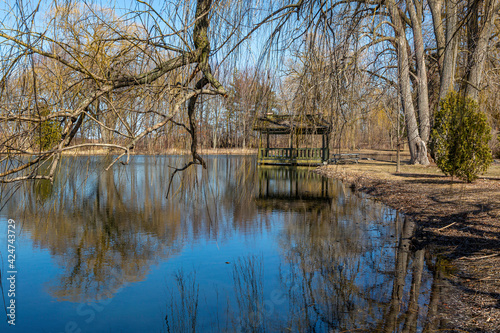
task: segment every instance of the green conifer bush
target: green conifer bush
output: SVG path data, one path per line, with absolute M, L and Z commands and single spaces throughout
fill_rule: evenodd
M 491 151 L 488 143 L 491 138 L 491 129 L 487 121 L 486 115 L 480 112 L 477 102 L 472 99 L 461 96 L 455 92 L 450 92 L 445 99 L 440 102 L 440 109 L 435 113 L 434 125 L 431 134 L 431 151 L 438 167 L 447 175 L 455 176 L 468 182 L 471 182 L 478 178 L 478 175 L 486 172 L 493 160 Z

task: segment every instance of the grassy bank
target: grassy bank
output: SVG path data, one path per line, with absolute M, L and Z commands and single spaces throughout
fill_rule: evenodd
M 422 242 L 427 243 L 436 254 L 446 256 L 456 269 L 447 279 L 447 290 L 443 296 L 441 314 L 450 327 L 468 332 L 500 332 L 500 164 L 494 164 L 487 173 L 474 183 L 469 184 L 443 175 L 436 166 L 425 167 L 402 164 L 400 173 L 396 173 L 396 163 L 364 160 L 357 164 L 325 166 L 318 168 L 317 172 L 330 177 L 339 179 L 358 190 L 372 195 L 374 199 L 378 200 L 413 217 L 420 226 L 417 237 Z

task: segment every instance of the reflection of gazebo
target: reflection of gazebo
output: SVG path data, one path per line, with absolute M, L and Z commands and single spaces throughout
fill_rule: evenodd
M 253 128 L 256 131 L 260 132 L 260 144 L 258 158 L 258 164 L 280 164 L 291 165 L 304 164 L 309 165 L 320 164 L 329 159 L 329 134 L 331 131 L 331 124 L 319 115 L 308 114 L 295 116 L 283 115 L 267 115 L 256 119 Z M 322 135 L 322 148 L 298 148 L 298 135 Z M 289 147 L 285 148 L 270 147 L 270 135 L 289 135 Z M 266 147 L 262 146 L 263 135 L 266 137 Z
M 318 174 L 313 173 L 304 168 L 288 167 L 258 166 L 258 194 L 255 199 L 257 206 L 261 209 L 267 209 L 285 211 L 296 211 L 320 209 L 330 206 L 332 199 L 332 189 L 329 185 L 330 180 Z

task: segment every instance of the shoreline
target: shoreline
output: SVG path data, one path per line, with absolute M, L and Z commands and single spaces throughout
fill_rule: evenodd
M 469 184 L 446 177 L 434 166 L 427 167 L 401 164 L 401 173 L 395 174 L 395 163 L 376 161 L 360 161 L 359 164 L 333 165 L 319 167 L 313 171 L 327 177 L 338 179 L 355 190 L 368 194 L 372 198 L 413 218 L 417 224 L 416 238 L 419 243 L 428 247 L 435 256 L 447 258 L 454 269 L 453 273 L 445 278 L 445 291 L 441 294 L 440 319 L 445 323 L 443 328 L 450 331 L 483 332 L 500 332 L 500 165 L 492 165 L 488 173 L 473 183 Z
M 198 149 L 198 153 L 201 155 L 257 155 L 259 149 L 255 148 L 218 148 L 214 149 L 210 148 Z M 85 150 L 70 150 L 62 152 L 62 156 L 102 156 L 111 155 L 115 156 L 123 153 L 123 150 L 97 149 L 89 149 Z M 189 150 L 179 149 L 168 149 L 161 152 L 132 151 L 130 153 L 131 156 L 139 155 L 152 156 L 188 155 L 192 154 Z M 0 156 L 5 155 L 9 155 L 9 153 L 0 151 Z M 14 154 L 22 157 L 24 154 Z M 27 156 L 32 156 L 30 155 L 24 155 Z
M 257 155 L 257 148 L 221 148 L 211 149 L 206 149 L 198 149 L 198 153 L 201 155 Z M 105 149 L 94 149 L 92 150 L 83 150 L 63 152 L 62 155 L 65 156 L 93 156 L 118 155 L 122 153 L 122 151 L 112 151 Z M 182 155 L 189 155 L 192 153 L 188 150 L 182 149 L 168 149 L 161 152 L 138 152 L 134 151 L 130 152 L 131 156 L 137 155 L 152 156 L 159 156 Z

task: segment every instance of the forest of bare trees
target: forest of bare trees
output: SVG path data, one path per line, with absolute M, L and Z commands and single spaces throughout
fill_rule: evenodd
M 500 89 L 499 20 L 500 0 L 310 0 L 242 1 L 228 0 L 148 1 L 136 0 L 127 9 L 117 5 L 113 9 L 98 1 L 6 2 L 1 4 L 0 47 L 0 179 L 4 182 L 32 179 L 53 179 L 64 153 L 95 148 L 108 150 L 118 156 L 109 166 L 119 161 L 126 163 L 134 152 L 163 153 L 172 148 L 189 150 L 192 157 L 188 164 L 205 164 L 198 151 L 202 148 L 255 148 L 259 141 L 252 129 L 254 117 L 265 114 L 320 114 L 333 124 L 331 148 L 394 148 L 401 139 L 408 144 L 412 164 L 429 164 L 428 145 L 434 112 L 450 90 L 478 100 L 482 112 L 486 113 L 494 132 L 491 148 L 498 153 L 497 133 L 500 127 Z

